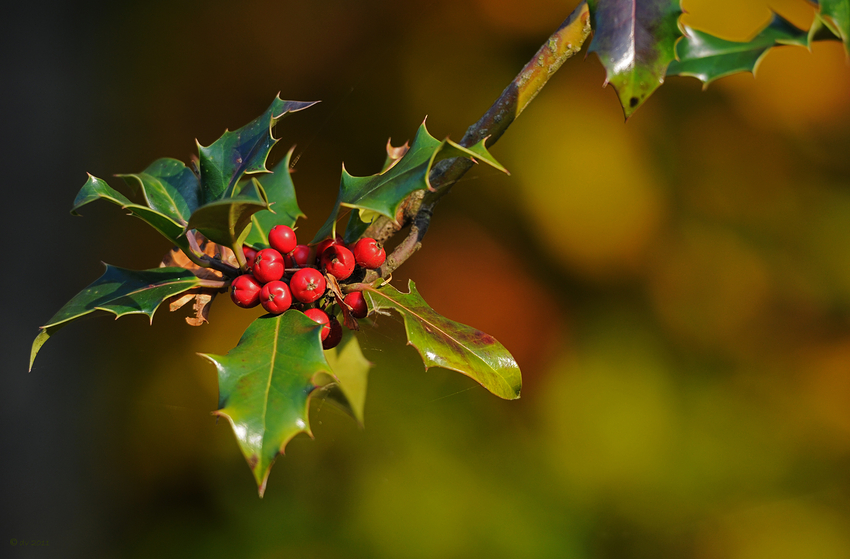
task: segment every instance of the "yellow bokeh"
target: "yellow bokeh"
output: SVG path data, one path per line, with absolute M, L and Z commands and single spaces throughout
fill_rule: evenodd
M 639 137 L 621 123 L 621 119 L 610 117 L 611 97 L 600 92 L 563 92 L 560 96 L 557 89 L 538 99 L 533 109 L 522 115 L 523 125 L 534 131 L 508 155 L 509 166 L 521 190 L 522 204 L 531 226 L 552 259 L 568 269 L 597 278 L 615 278 L 635 271 L 649 243 L 655 234 L 664 215 L 665 202 L 656 182 L 648 152 L 635 140 Z

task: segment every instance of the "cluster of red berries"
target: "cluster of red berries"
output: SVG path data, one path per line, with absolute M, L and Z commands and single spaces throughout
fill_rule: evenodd
M 308 245 L 298 244 L 295 233 L 289 226 L 279 225 L 272 228 L 269 234 L 269 247 L 259 250 L 246 246 L 242 248 L 247 261 L 247 273 L 238 276 L 232 282 L 231 298 L 236 305 L 247 309 L 260 305 L 270 314 L 280 314 L 292 307 L 303 311 L 306 316 L 323 325 L 321 336 L 324 349 L 329 349 L 336 346 L 342 338 L 342 329 L 333 310 L 335 299 L 333 295 L 326 296 L 328 282 L 322 272 L 341 282 L 362 276 L 366 269 L 376 269 L 384 263 L 386 256 L 384 249 L 372 238 L 363 238 L 347 248 L 340 239 L 323 241 L 316 246 L 314 258 Z M 353 292 L 345 295 L 343 302 L 353 318 L 364 318 L 367 313 L 367 305 L 361 292 Z

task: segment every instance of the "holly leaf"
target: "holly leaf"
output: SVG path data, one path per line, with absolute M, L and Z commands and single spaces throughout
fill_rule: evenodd
M 426 303 L 416 289 L 414 282 L 409 281 L 409 293 L 401 293 L 388 283 L 380 288 L 368 287 L 363 292 L 371 310 L 394 309 L 403 317 L 408 340 L 419 352 L 426 367 L 437 366 L 457 371 L 473 379 L 494 394 L 505 399 L 519 399 L 521 387 L 521 374 L 518 366 L 511 354 L 493 337 L 483 332 L 441 316 Z
M 352 211 L 349 218 L 343 238 L 346 244 L 354 242 L 360 238 L 374 221 L 380 214 L 373 210 L 360 209 Z M 383 173 L 398 163 L 405 154 L 409 151 L 410 147 L 409 142 L 397 147 L 392 146 L 391 139 L 389 139 L 386 146 L 387 155 L 381 172 Z
M 202 281 L 189 271 L 181 268 L 167 267 L 141 271 L 128 270 L 106 264 L 106 271 L 101 277 L 75 296 L 58 311 L 41 329 L 32 346 L 30 362 L 30 371 L 37 354 L 45 342 L 60 329 L 71 322 L 98 310 L 111 312 L 118 318 L 130 314 L 146 314 L 152 322 L 155 311 L 165 300 L 199 286 Z
M 626 119 L 663 83 L 667 66 L 675 57 L 674 45 L 682 33 L 678 24 L 678 18 L 682 12 L 679 0 L 587 0 L 594 34 L 589 51 L 596 52 L 607 72 L 606 84 L 610 82 L 617 91 Z
M 328 386 L 328 398 L 336 403 L 357 421 L 362 426 L 364 422 L 364 412 L 369 370 L 373 365 L 364 356 L 357 338 L 352 332 L 345 330 L 343 334 L 343 339 L 337 347 L 329 350 L 325 350 L 325 356 L 337 380 L 338 381 Z
M 215 414 L 226 418 L 231 423 L 241 450 L 247 461 L 257 483 L 260 496 L 264 494 L 270 470 L 278 454 L 283 452 L 288 441 L 302 431 L 312 436 L 308 415 L 309 398 L 319 383 L 317 376 L 333 374 L 321 346 L 320 335 L 321 325 L 295 310 L 289 310 L 281 315 L 260 317 L 247 328 L 237 346 L 225 356 L 202 354 L 217 367 L 219 382 L 219 407 Z
M 278 163 L 270 174 L 258 179 L 266 194 L 271 210 L 260 210 L 251 217 L 252 228 L 244 243 L 257 248 L 268 246 L 268 234 L 272 227 L 279 225 L 286 225 L 293 228 L 299 217 L 305 217 L 297 203 L 294 186 L 289 168 L 291 157 L 295 148 L 291 148 L 283 160 Z
M 173 244 L 185 252 L 192 251 L 184 234 L 184 227 L 171 217 L 151 208 L 134 203 L 122 194 L 111 187 L 103 180 L 89 174 L 88 179 L 76 197 L 71 211 L 72 215 L 81 215 L 77 212 L 81 207 L 99 199 L 104 199 L 125 209 L 132 215 L 145 221 Z
M 850 0 L 819 0 L 819 6 L 820 10 L 815 22 L 816 25 L 821 23 L 829 29 L 835 36 L 840 38 L 843 42 L 848 56 L 850 56 Z
M 251 221 L 252 216 L 259 211 L 270 209 L 264 189 L 256 179 L 252 179 L 241 187 L 240 191 L 234 196 L 203 205 L 192 214 L 186 227 L 187 232 L 192 229 L 196 229 L 213 242 L 229 247 L 241 246 L 241 237 Z
M 176 222 L 185 225 L 191 215 L 200 205 L 200 184 L 196 175 L 180 161 L 168 158 L 162 158 L 157 160 L 140 173 L 134 174 L 116 175 L 123 178 L 127 184 L 137 192 L 141 190 L 148 207 L 170 218 Z
M 689 27 L 685 27 L 685 36 L 676 46 L 678 60 L 674 60 L 667 68 L 667 75 L 691 76 L 700 80 L 706 85 L 721 77 L 740 72 L 755 72 L 758 65 L 770 49 L 776 45 L 789 44 L 808 46 L 808 32 L 798 28 L 774 12 L 771 21 L 749 41 L 743 42 L 728 41 Z
M 486 137 L 477 144 L 468 148 L 446 139 L 441 142 L 429 134 L 424 122 L 418 130 L 410 147 L 402 157 L 379 174 L 361 177 L 352 176 L 343 168 L 339 194 L 334 208 L 325 223 L 314 238 L 312 244 L 336 235 L 336 221 L 341 207 L 355 208 L 361 210 L 371 211 L 395 220 L 399 207 L 407 196 L 418 190 L 431 189 L 429 178 L 430 172 L 434 164 L 441 160 L 454 157 L 467 157 L 477 162 L 482 161 L 503 172 L 508 173 L 492 156 L 485 148 Z
M 263 114 L 244 126 L 234 131 L 227 131 L 211 145 L 204 147 L 198 143 L 200 176 L 202 195 L 202 201 L 208 204 L 230 196 L 243 175 L 268 171 L 265 164 L 270 150 L 278 141 L 272 134 L 272 127 L 281 119 L 291 113 L 306 109 L 317 102 L 284 101 L 277 97 Z

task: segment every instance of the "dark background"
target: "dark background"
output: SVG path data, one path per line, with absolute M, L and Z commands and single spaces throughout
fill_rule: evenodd
M 273 163 L 297 143 L 295 180 L 307 238 L 320 226 L 335 198 L 342 161 L 353 175 L 375 174 L 383 161 L 386 139 L 409 140 L 424 117 L 433 136 L 460 138 L 576 4 L 552 0 L 248 2 L 124 2 L 102 5 L 34 0 L 7 5 L 0 20 L 5 288 L 2 308 L 2 557 L 548 557 L 841 558 L 850 556 L 850 169 L 850 70 L 840 44 L 778 49 L 765 58 L 757 74 L 723 78 L 703 93 L 697 80 L 672 78 L 626 123 L 595 55 L 570 60 L 492 151 L 512 175 L 477 167 L 440 205 L 423 249 L 393 279 L 400 288 L 410 276 L 436 311 L 495 335 L 516 356 L 525 377 L 521 401 L 503 402 L 455 372 L 424 369 L 397 319 L 387 318 L 361 342 L 372 362 L 365 431 L 321 401 L 311 411 L 316 439 L 298 436 L 275 465 L 262 501 L 228 425 L 211 417 L 218 396 L 214 369 L 194 353 L 226 353 L 255 315 L 220 299 L 209 324 L 196 330 L 162 309 L 151 328 L 143 317 L 97 317 L 67 327 L 44 347 L 31 374 L 26 372 L 31 341 L 56 309 L 102 273 L 101 261 L 129 268 L 154 267 L 169 246 L 154 232 L 109 204 L 92 204 L 77 219 L 67 213 L 86 176 L 138 172 L 159 156 L 189 160 L 196 139 L 205 145 L 261 114 L 275 96 L 323 103 L 283 121 Z M 687 23 L 741 41 L 767 21 L 769 4 L 803 27 L 814 13 L 802 0 L 732 2 L 686 1 Z

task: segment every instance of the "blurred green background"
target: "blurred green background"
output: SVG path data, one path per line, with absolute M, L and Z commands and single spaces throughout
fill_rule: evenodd
M 363 332 L 363 350 L 372 362 L 365 430 L 322 401 L 311 410 L 316 440 L 298 436 L 274 466 L 262 501 L 228 425 L 209 415 L 218 400 L 214 369 L 194 353 L 228 351 L 254 316 L 220 298 L 207 325 L 196 329 L 162 309 L 151 328 L 142 317 L 91 319 L 64 330 L 43 349 L 32 373 L 26 373 L 29 348 L 40 324 L 102 272 L 101 260 L 124 267 L 153 268 L 168 247 L 154 232 L 106 204 L 87 207 L 83 219 L 67 214 L 87 171 L 102 177 L 139 171 L 160 156 L 189 159 L 196 138 L 205 145 L 260 114 L 279 90 L 284 98 L 324 102 L 283 122 L 276 160 L 297 143 L 295 179 L 307 237 L 318 228 L 335 199 L 342 161 L 353 175 L 378 172 L 388 136 L 396 145 L 410 139 L 426 114 L 432 135 L 459 139 L 577 3 L 552 0 L 245 2 L 157 0 L 95 4 L 34 0 L 7 7 L 2 18 L 3 235 L 8 263 L 2 307 L 3 557 L 509 557 L 758 559 L 850 557 L 850 70 L 839 43 L 774 50 L 753 76 L 725 77 L 703 92 L 697 80 L 672 78 L 626 123 L 595 55 L 570 60 L 492 150 L 512 176 L 476 167 L 439 206 L 423 249 L 394 276 L 398 287 L 410 276 L 436 311 L 495 335 L 517 357 L 525 380 L 520 401 L 502 401 L 455 372 L 424 370 L 397 317 L 381 317 L 379 329 Z M 814 13 L 803 0 L 685 0 L 685 23 L 742 41 L 768 20 L 768 5 L 803 27 Z M 22 546 L 36 539 L 49 547 Z

